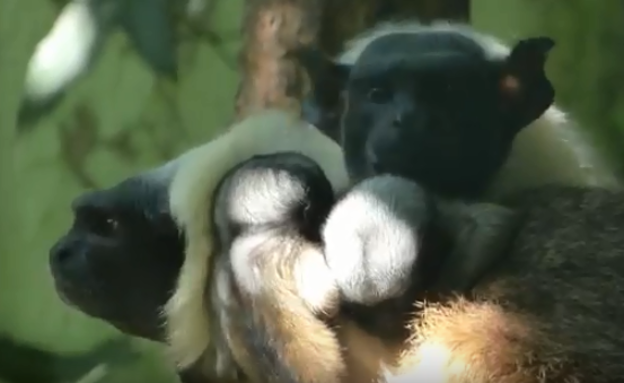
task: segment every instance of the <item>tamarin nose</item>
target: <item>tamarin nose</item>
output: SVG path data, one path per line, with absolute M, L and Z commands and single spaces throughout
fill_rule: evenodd
M 423 116 L 423 114 L 411 100 L 402 100 L 397 106 L 393 122 L 393 127 L 402 127 L 410 125 L 417 123 L 420 123 Z
M 393 126 L 395 127 L 399 127 L 403 126 L 404 121 L 404 117 L 403 114 L 399 113 L 397 113 L 393 122 Z
M 71 252 L 69 247 L 66 242 L 61 242 L 56 244 L 50 249 L 49 254 L 50 261 L 54 263 L 61 264 L 67 261 L 70 256 L 71 256 Z
M 393 126 L 397 128 L 402 127 L 417 125 L 423 124 L 425 120 L 423 113 L 418 113 L 413 110 L 405 111 L 396 113 L 393 122 Z

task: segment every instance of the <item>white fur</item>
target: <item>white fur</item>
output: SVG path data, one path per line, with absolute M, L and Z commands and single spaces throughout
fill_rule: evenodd
M 242 290 L 252 296 L 261 296 L 264 286 L 262 273 L 257 263 L 249 258 L 259 254 L 253 250 L 261 246 L 266 240 L 266 232 L 254 235 L 246 236 L 239 240 L 235 240 L 230 250 L 229 254 L 232 264 L 233 275 L 237 285 L 241 286 Z
M 410 274 L 420 243 L 417 232 L 404 221 L 395 217 L 393 212 L 388 209 L 373 196 L 360 195 L 349 200 L 347 205 L 342 205 L 340 210 L 333 210 L 323 231 L 326 250 L 327 261 L 334 277 L 342 292 L 349 301 L 369 305 L 376 304 L 385 299 L 400 295 L 409 284 Z M 375 216 L 367 214 L 371 210 L 375 211 Z
M 288 173 L 280 171 L 254 169 L 239 176 L 239 178 L 244 178 L 244 181 L 236 183 L 229 192 L 225 208 L 228 217 L 215 217 L 216 222 L 230 220 L 238 224 L 258 226 L 273 221 L 280 221 L 287 220 L 292 208 L 306 198 L 305 185 Z
M 410 285 L 411 271 L 418 255 L 421 243 L 419 226 L 421 222 L 427 220 L 428 213 L 424 193 L 416 184 L 391 175 L 382 175 L 365 180 L 349 191 L 342 200 L 337 203 L 331 212 L 322 230 L 326 261 L 343 296 L 351 302 L 369 305 L 376 304 L 383 300 L 398 296 Z
M 168 162 L 162 166 L 148 171 L 141 175 L 147 182 L 154 183 L 158 185 L 170 185 L 172 180 L 176 173 L 178 169 L 179 165 L 185 157 L 183 154 L 182 156 L 173 160 Z
M 541 117 L 519 134 L 514 143 L 514 147 L 509 159 L 493 184 L 490 193 L 494 197 L 524 188 L 552 183 L 572 185 L 587 185 L 615 187 L 620 185 L 612 169 L 592 146 L 587 136 L 556 106 L 551 106 Z M 442 21 L 438 21 L 425 26 L 415 21 L 383 23 L 356 37 L 346 44 L 346 50 L 335 59 L 340 63 L 353 64 L 369 44 L 378 38 L 392 33 L 427 33 L 443 31 L 454 31 L 471 38 L 480 44 L 489 57 L 506 57 L 509 53 L 509 48 L 499 40 L 491 36 L 477 32 L 470 26 Z
M 340 148 L 331 140 L 315 129 L 310 129 L 309 125 L 290 113 L 276 110 L 267 110 L 248 117 L 217 138 L 189 152 L 182 158 L 170 189 L 170 205 L 172 213 L 186 238 L 185 262 L 182 268 L 176 291 L 165 308 L 170 346 L 174 358 L 181 367 L 189 366 L 198 360 L 211 342 L 209 330 L 210 318 L 205 304 L 206 298 L 205 286 L 209 277 L 209 262 L 213 252 L 211 239 L 212 223 L 210 216 L 212 197 L 219 182 L 225 173 L 235 165 L 257 154 L 267 154 L 282 151 L 296 151 L 313 158 L 322 168 L 336 191 L 347 187 L 348 179 Z
M 334 279 L 325 261 L 324 254 L 318 249 L 309 248 L 301 254 L 296 264 L 294 272 L 298 294 L 306 303 L 312 312 L 317 313 L 323 313 L 329 315 L 333 314 L 338 307 L 339 293 Z
M 414 363 L 399 369 L 397 371 L 393 371 L 386 366 L 382 366 L 382 373 L 386 383 L 413 383 L 417 382 L 438 383 L 446 383 L 451 381 L 455 381 L 459 377 L 464 377 L 467 365 L 461 362 L 453 362 L 449 364 L 451 350 L 441 345 L 428 343 L 419 346 L 417 358 L 414 358 Z

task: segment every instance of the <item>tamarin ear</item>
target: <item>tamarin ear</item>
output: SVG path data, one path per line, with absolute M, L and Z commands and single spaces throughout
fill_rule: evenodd
M 508 57 L 503 61 L 498 84 L 500 92 L 501 107 L 504 114 L 508 117 L 514 133 L 528 125 L 541 116 L 554 102 L 555 91 L 545 72 L 545 66 L 548 55 L 555 44 L 554 40 L 548 37 L 535 37 L 519 41 L 512 49 Z
M 299 49 L 292 53 L 306 70 L 312 85 L 312 93 L 316 104 L 324 110 L 334 110 L 340 107 L 340 96 L 348 81 L 352 65 L 337 63 L 315 46 L 307 46 Z

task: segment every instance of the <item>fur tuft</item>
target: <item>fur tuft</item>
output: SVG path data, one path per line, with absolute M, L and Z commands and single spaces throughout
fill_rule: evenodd
M 552 351 L 553 347 L 548 345 L 547 334 L 538 331 L 535 319 L 523 314 L 506 309 L 496 302 L 477 302 L 458 298 L 444 304 L 425 305 L 413 323 L 414 338 L 409 341 L 409 351 L 402 356 L 398 372 L 383 372 L 387 383 L 419 382 L 438 383 L 526 383 L 559 382 L 579 383 L 574 379 L 569 362 L 562 354 L 546 353 L 545 349 Z
M 618 187 L 620 184 L 614 172 L 605 162 L 582 131 L 569 120 L 564 112 L 556 106 L 552 106 L 537 120 L 517 135 L 512 152 L 505 165 L 494 182 L 489 193 L 493 197 L 497 198 L 509 192 L 546 184 L 584 185 L 608 187 Z M 499 40 L 491 36 L 477 32 L 471 26 L 443 21 L 439 21 L 425 25 L 416 21 L 384 22 L 356 37 L 347 43 L 344 52 L 335 59 L 342 64 L 353 64 L 368 45 L 379 37 L 396 33 L 415 33 L 456 32 L 468 37 L 479 43 L 488 57 L 499 58 L 507 56 L 511 50 Z
M 172 356 L 181 368 L 188 367 L 198 361 L 211 343 L 208 311 L 206 305 L 209 270 L 213 249 L 211 240 L 212 222 L 210 215 L 213 194 L 224 174 L 235 165 L 255 155 L 287 151 L 297 151 L 317 161 L 323 169 L 335 190 L 341 190 L 347 186 L 348 178 L 339 146 L 308 124 L 300 120 L 296 115 L 276 110 L 267 110 L 248 117 L 217 138 L 188 152 L 182 159 L 170 189 L 170 205 L 171 211 L 186 239 L 185 260 L 175 293 L 165 307 L 169 340 Z

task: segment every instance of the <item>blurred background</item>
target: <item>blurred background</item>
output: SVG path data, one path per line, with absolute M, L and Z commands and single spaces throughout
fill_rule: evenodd
M 43 383 L 72 382 L 83 376 L 83 382 L 174 382 L 175 378 L 164 359 L 164 350 L 147 342 L 128 339 L 134 351 L 112 357 L 105 350 L 114 350 L 122 335 L 106 324 L 90 319 L 61 303 L 55 292 L 48 272 L 47 253 L 50 246 L 70 223 L 69 202 L 86 189 L 110 186 L 125 177 L 167 160 L 189 147 L 212 136 L 232 119 L 238 81 L 236 58 L 240 45 L 239 26 L 242 16 L 243 0 L 194 0 L 205 7 L 197 11 L 195 24 L 185 25 L 178 45 L 179 77 L 176 86 L 149 67 L 132 47 L 125 33 L 116 32 L 111 35 L 89 75 L 75 84 L 50 113 L 33 119 L 28 127 L 9 132 L 4 124 L 0 144 L 0 173 L 2 225 L 0 231 L 0 335 L 66 357 L 54 360 L 37 354 L 7 355 L 0 339 L 0 376 L 4 364 L 26 358 L 22 368 L 45 370 Z M 598 145 L 622 172 L 624 137 L 624 2 L 613 0 L 471 0 L 471 23 L 477 28 L 508 41 L 531 34 L 545 34 L 556 38 L 557 46 L 549 63 L 549 75 L 556 85 L 558 103 L 572 114 L 595 138 Z M 21 2 L 32 7 L 18 32 L 6 27 L 9 14 L 0 12 L 0 33 L 12 35 L 11 51 L 0 43 L 0 63 L 11 62 L 11 57 L 28 57 L 35 43 L 48 33 L 64 3 L 56 0 L 3 0 L 9 4 Z M 22 86 L 23 80 L 0 76 L 0 88 L 4 94 Z M 113 367 L 108 370 L 98 369 L 98 361 L 105 360 Z M 9 101 L 0 99 L 0 108 L 13 108 Z M 24 381 L 7 381 L 3 383 L 28 383 Z M 16 172 L 7 171 L 10 165 Z

